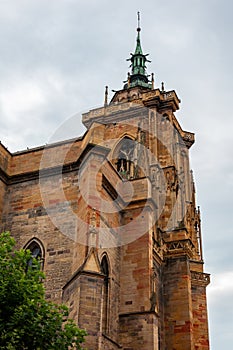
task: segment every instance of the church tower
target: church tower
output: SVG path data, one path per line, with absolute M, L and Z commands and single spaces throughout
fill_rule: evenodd
M 142 50 L 140 34 L 140 18 L 138 18 L 136 48 L 130 59 L 131 69 L 122 90 L 115 92 L 111 102 L 102 109 L 95 110 L 83 115 L 83 123 L 89 130 L 96 123 L 106 130 L 103 133 L 102 146 L 111 148 L 107 157 L 112 167 L 118 174 L 122 182 L 122 192 L 114 193 L 118 183 L 108 174 L 102 177 L 110 197 L 119 199 L 120 230 L 117 226 L 118 237 L 122 240 L 120 250 L 121 260 L 120 271 L 120 295 L 119 322 L 120 342 L 124 349 L 172 349 L 180 350 L 209 349 L 206 298 L 206 287 L 209 282 L 209 275 L 203 272 L 203 261 L 200 210 L 195 201 L 195 186 L 192 171 L 189 166 L 189 150 L 194 142 L 194 134 L 183 130 L 174 113 L 179 109 L 180 101 L 175 91 L 166 91 L 162 82 L 161 88 L 155 88 L 154 75 L 149 79 L 146 70 L 147 57 Z
M 146 64 L 150 62 L 142 51 L 139 13 L 135 52 L 130 56 L 131 69 L 121 90 L 115 92 L 109 103 L 107 87 L 104 106 L 83 114 L 82 120 L 88 131 L 81 137 L 11 154 L 4 146 L 0 144 L 0 196 L 1 230 L 9 230 L 16 239 L 18 247 L 28 248 L 36 252 L 42 261 L 42 267 L 47 277 L 46 282 L 47 298 L 57 302 L 64 302 L 70 307 L 70 315 L 81 328 L 85 328 L 88 333 L 85 348 L 92 350 L 142 350 L 209 350 L 206 288 L 209 283 L 209 275 L 204 272 L 200 209 L 196 206 L 194 178 L 189 163 L 189 151 L 194 142 L 194 134 L 182 129 L 175 115 L 181 103 L 174 89 L 167 92 L 163 84 L 157 88 L 153 73 L 148 77 Z

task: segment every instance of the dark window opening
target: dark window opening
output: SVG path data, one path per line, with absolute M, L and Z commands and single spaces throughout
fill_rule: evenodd
M 102 259 L 101 264 L 101 270 L 105 277 L 104 278 L 104 284 L 103 289 L 104 287 L 103 296 L 103 332 L 106 333 L 107 333 L 108 327 L 108 312 L 109 294 L 109 267 L 108 263 L 107 258 L 105 255 Z
M 43 252 L 41 247 L 38 242 L 37 242 L 33 240 L 29 245 L 25 247 L 26 250 L 30 250 L 31 252 L 32 258 L 28 261 L 27 266 L 28 267 L 32 267 L 33 265 L 33 259 L 35 259 L 40 263 L 39 267 L 41 268 L 39 269 L 43 269 Z

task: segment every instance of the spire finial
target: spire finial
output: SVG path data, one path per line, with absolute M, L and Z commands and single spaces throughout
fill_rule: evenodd
M 128 89 L 130 86 L 130 77 L 131 77 L 129 72 L 128 72 L 127 85 Z
M 105 86 L 105 100 L 104 105 L 107 106 L 108 104 L 108 86 Z
M 138 24 L 137 31 L 140 32 L 141 31 L 140 24 L 140 13 L 138 10 L 137 14 L 138 18 Z
M 151 81 L 152 85 L 152 89 L 154 89 L 154 73 L 151 74 L 152 78 Z

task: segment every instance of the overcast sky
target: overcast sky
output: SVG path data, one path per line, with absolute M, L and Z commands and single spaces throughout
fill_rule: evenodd
M 148 72 L 154 72 L 157 88 L 163 80 L 166 90 L 175 89 L 182 101 L 181 108 L 177 116 L 183 128 L 196 133 L 196 142 L 191 151 L 191 161 L 195 176 L 198 201 L 202 211 L 202 229 L 204 238 L 205 270 L 211 274 L 211 284 L 208 288 L 209 320 L 212 350 L 228 350 L 232 348 L 233 340 L 233 253 L 233 163 L 232 158 L 233 142 L 232 138 L 233 124 L 232 108 L 233 96 L 232 72 L 233 52 L 232 44 L 233 28 L 233 2 L 224 0 L 175 0 L 171 1 L 145 0 L 112 1 L 106 0 L 0 0 L 0 140 L 11 152 L 45 144 L 57 128 L 68 118 L 77 114 L 77 127 L 63 136 L 68 138 L 81 135 L 85 129 L 81 125 L 81 113 L 103 104 L 105 85 L 109 85 L 110 89 L 120 90 L 127 75 L 128 67 L 126 60 L 135 47 L 136 29 L 137 24 L 136 11 L 141 10 L 142 44 L 145 53 L 150 53 L 149 59 L 153 62 L 148 66 Z

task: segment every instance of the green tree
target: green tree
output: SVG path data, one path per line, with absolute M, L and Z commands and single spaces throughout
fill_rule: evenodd
M 61 350 L 74 349 L 82 349 L 81 345 L 84 341 L 85 331 L 81 330 L 75 325 L 74 321 L 68 318 L 68 308 L 64 305 L 58 305 L 48 301 L 45 298 L 45 290 L 43 284 L 45 276 L 39 269 L 39 262 L 35 259 L 33 259 L 30 250 L 15 250 L 15 242 L 8 232 L 0 234 L 0 349 L 13 350 L 13 349 L 22 350 L 48 350 L 57 349 Z

